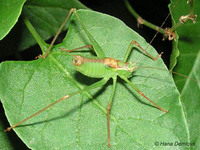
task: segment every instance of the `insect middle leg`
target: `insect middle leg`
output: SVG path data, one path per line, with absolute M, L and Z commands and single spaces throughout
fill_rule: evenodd
M 120 78 L 121 78 L 126 82 L 136 91 L 138 92 L 136 93 L 138 93 L 146 99 L 156 107 L 162 111 L 166 113 L 168 113 L 168 111 L 159 106 L 151 100 L 146 96 L 145 96 L 143 92 L 138 89 L 133 83 L 128 80 L 125 76 L 121 75 Z

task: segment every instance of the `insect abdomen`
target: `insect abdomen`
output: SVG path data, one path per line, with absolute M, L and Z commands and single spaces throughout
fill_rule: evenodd
M 113 77 L 119 75 L 123 75 L 127 77 L 127 78 L 131 76 L 134 69 L 133 64 L 129 62 L 125 62 L 111 58 L 100 59 L 96 58 L 85 58 L 81 56 L 79 56 L 73 55 L 77 58 L 74 61 L 73 59 L 73 63 L 78 71 L 87 76 L 95 78 Z
M 87 76 L 95 78 L 112 77 L 117 75 L 117 72 L 112 69 L 114 68 L 109 67 L 108 64 L 105 63 L 105 59 L 88 58 L 84 58 L 80 56 L 75 56 L 76 58 L 73 62 L 77 70 L 83 74 Z

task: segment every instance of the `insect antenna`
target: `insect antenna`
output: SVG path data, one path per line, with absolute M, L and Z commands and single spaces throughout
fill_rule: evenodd
M 195 82 L 200 83 L 200 81 L 197 80 L 193 78 L 191 78 L 183 74 L 169 70 L 155 67 L 150 67 L 146 66 L 148 67 L 135 67 L 134 69 L 146 68 L 149 69 L 147 68 L 154 69 L 170 72 L 168 73 L 172 73 L 183 77 L 191 80 Z

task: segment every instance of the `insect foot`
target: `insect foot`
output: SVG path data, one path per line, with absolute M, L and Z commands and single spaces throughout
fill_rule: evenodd
M 41 55 L 36 56 L 35 59 L 43 58 L 43 59 L 47 58 L 45 56 L 40 54 Z

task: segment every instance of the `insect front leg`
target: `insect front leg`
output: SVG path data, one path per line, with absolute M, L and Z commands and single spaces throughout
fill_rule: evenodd
M 76 17 L 78 22 L 81 26 L 82 28 L 85 32 L 88 38 L 93 46 L 89 46 L 92 47 L 93 47 L 93 49 L 97 55 L 99 57 L 104 58 L 105 56 L 105 55 L 102 49 L 93 37 L 89 32 L 86 27 L 81 20 L 78 14 L 76 9 L 75 8 L 71 8 L 68 14 L 59 28 L 57 32 L 50 45 L 46 51 L 47 52 L 43 55 L 38 56 L 38 58 L 40 57 L 45 58 L 46 58 L 46 57 L 50 51 L 58 36 L 62 30 L 62 29 L 66 23 L 67 21 L 67 19 L 68 21 L 70 17 L 74 12 L 75 17 Z
M 72 13 L 73 11 L 75 18 L 76 16 L 76 21 L 79 23 L 86 34 L 91 43 L 91 45 L 88 45 L 73 49 L 69 50 L 67 50 L 64 48 L 59 48 L 62 50 L 68 52 L 75 51 L 81 49 L 90 47 L 88 48 L 90 48 L 95 52 L 97 56 L 101 58 L 105 58 L 105 55 L 102 49 L 93 37 L 89 32 L 86 27 L 81 20 L 75 8 L 74 10 L 73 8 Z
M 86 27 L 81 20 L 76 10 L 75 9 L 74 14 L 76 17 L 78 22 L 81 26 L 82 28 L 85 32 L 87 36 L 90 41 L 92 46 L 93 46 L 94 51 L 98 57 L 103 58 L 105 58 L 105 55 L 102 49 L 95 39 L 94 38 L 89 32 Z
M 154 60 L 156 60 L 161 57 L 161 56 L 163 52 L 161 53 L 156 57 L 154 57 L 148 53 L 145 49 L 142 48 L 138 42 L 134 41 L 132 41 L 129 46 L 127 50 L 126 54 L 124 58 L 124 62 L 126 62 L 132 50 L 133 46 L 134 45 L 135 45 L 140 49 L 147 55 Z
M 92 45 L 85 45 L 87 46 L 83 46 L 78 48 L 67 50 L 64 48 L 60 48 L 61 50 L 67 52 L 67 53 L 78 50 L 86 48 L 90 48 L 90 49 L 94 50 Z
M 69 21 L 69 19 L 72 14 L 76 9 L 72 8 L 71 8 L 63 22 L 56 33 L 56 34 L 53 39 L 51 43 L 50 44 L 50 45 L 46 51 L 44 55 L 41 55 L 36 58 L 39 58 L 41 57 L 45 59 L 49 53 L 58 36 L 62 30 L 67 21 L 68 19 Z

